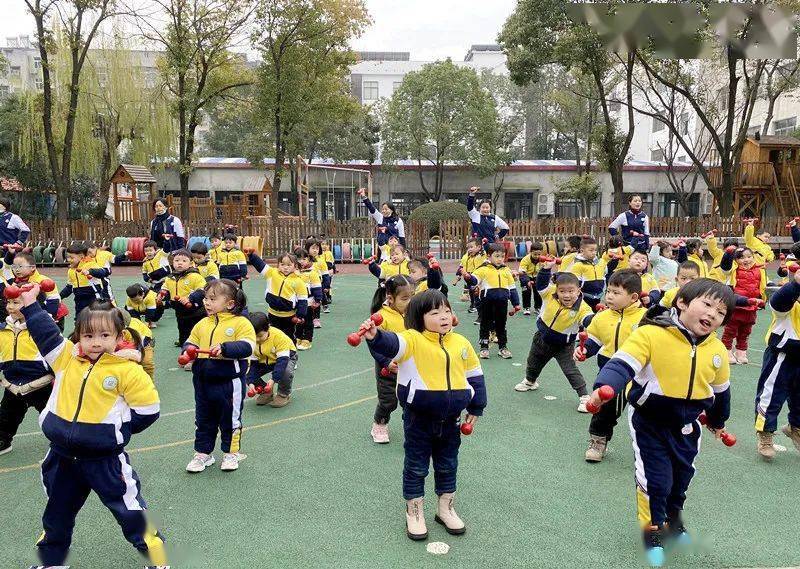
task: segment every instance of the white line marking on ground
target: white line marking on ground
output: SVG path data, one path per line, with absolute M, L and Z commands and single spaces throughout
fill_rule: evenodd
M 294 388 L 293 391 L 298 391 L 320 387 L 326 385 L 361 375 L 374 369 L 373 366 L 365 369 L 342 376 L 334 378 L 313 384 Z M 160 414 L 160 418 L 175 416 L 194 412 L 195 408 L 193 408 Z M 15 438 L 27 437 L 39 435 L 43 435 L 41 431 L 34 431 L 15 435 Z

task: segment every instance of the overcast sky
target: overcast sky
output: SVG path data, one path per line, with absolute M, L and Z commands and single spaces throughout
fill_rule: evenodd
M 360 50 L 383 51 L 408 51 L 415 60 L 442 59 L 448 57 L 458 60 L 463 58 L 471 44 L 495 43 L 497 35 L 516 4 L 516 0 L 494 0 L 490 2 L 483 0 L 366 0 L 374 23 L 364 36 L 355 42 L 354 47 Z M 27 14 L 23 0 L 0 0 L 3 8 L 0 24 L 0 44 L 5 45 L 6 37 L 27 34 L 33 36 L 34 28 L 31 16 Z

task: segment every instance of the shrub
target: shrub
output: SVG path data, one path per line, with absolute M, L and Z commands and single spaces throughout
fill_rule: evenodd
M 409 221 L 418 221 L 427 223 L 429 230 L 429 237 L 439 234 L 439 225 L 441 221 L 452 220 L 469 220 L 467 210 L 464 204 L 453 202 L 442 201 L 438 202 L 431 202 L 418 207 L 411 213 Z

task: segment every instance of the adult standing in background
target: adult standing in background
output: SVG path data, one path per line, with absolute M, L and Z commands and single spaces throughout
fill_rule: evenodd
M 183 224 L 179 218 L 170 214 L 164 199 L 156 199 L 151 206 L 155 215 L 151 223 L 150 239 L 156 242 L 165 253 L 169 253 L 186 247 L 186 236 Z
M 397 215 L 395 206 L 389 203 L 383 203 L 379 212 L 369 199 L 364 188 L 360 188 L 357 193 L 370 213 L 370 215 L 376 222 L 376 239 L 379 246 L 383 246 L 387 244 L 390 237 L 397 237 L 401 245 L 406 246 L 405 232 L 403 220 Z
M 636 194 L 629 199 L 629 210 L 619 214 L 612 222 L 609 226 L 609 233 L 613 236 L 620 235 L 624 244 L 632 246 L 636 250 L 642 251 L 648 253 L 650 248 L 649 241 L 650 234 L 649 217 L 642 210 L 643 201 L 640 195 Z
M 14 244 L 23 245 L 27 240 L 30 234 L 30 229 L 24 221 L 16 214 L 11 211 L 11 205 L 10 200 L 4 198 L 0 200 L 0 243 L 12 245 Z
M 470 187 L 469 194 L 467 200 L 467 209 L 472 225 L 473 236 L 482 241 L 484 249 L 497 240 L 502 240 L 508 233 L 509 227 L 503 219 L 496 215 L 492 214 L 491 203 L 487 200 L 482 201 L 479 205 L 477 210 L 475 205 L 477 192 L 479 191 L 479 187 Z

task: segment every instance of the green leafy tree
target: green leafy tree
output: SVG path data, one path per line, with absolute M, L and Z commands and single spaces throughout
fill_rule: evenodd
M 471 69 L 457 66 L 448 60 L 427 65 L 418 71 L 407 74 L 387 105 L 381 138 L 384 142 L 383 159 L 384 163 L 395 163 L 400 160 L 411 159 L 417 163 L 421 189 L 429 200 L 440 201 L 443 189 L 445 162 L 451 162 L 471 166 L 485 174 L 496 171 L 498 163 L 501 159 L 497 144 L 502 140 L 497 110 L 494 99 L 481 85 L 478 75 Z M 434 165 L 435 178 L 432 188 L 426 184 L 421 167 L 423 163 Z
M 598 199 L 601 193 L 599 181 L 590 173 L 583 173 L 565 180 L 556 182 L 556 190 L 555 194 L 557 199 L 565 199 L 574 200 L 579 203 L 581 212 L 580 217 L 589 217 L 591 203 Z

